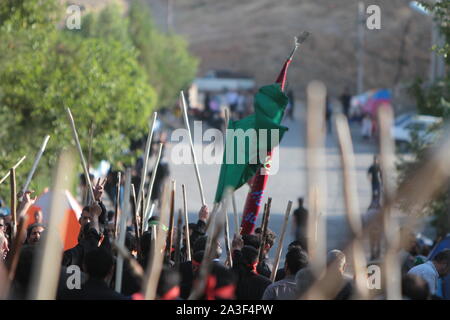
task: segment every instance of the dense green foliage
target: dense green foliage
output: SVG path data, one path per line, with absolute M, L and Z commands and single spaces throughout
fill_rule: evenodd
M 411 93 L 415 97 L 419 113 L 443 117 L 445 121 L 444 123 L 448 123 L 450 116 L 450 74 L 449 70 L 450 62 L 450 1 L 442 1 L 431 4 L 424 2 L 424 6 L 433 14 L 434 18 L 438 25 L 445 42 L 442 47 L 433 46 L 432 50 L 443 56 L 446 64 L 446 72 L 443 78 L 437 80 L 433 83 L 425 83 L 423 79 L 418 79 L 411 88 Z M 438 196 L 435 200 L 430 202 L 426 208 L 424 213 L 434 217 L 432 224 L 436 229 L 438 235 L 443 236 L 450 232 L 450 185 L 447 185 Z M 415 135 L 410 147 L 415 157 L 413 160 L 404 160 L 399 163 L 400 181 L 410 172 L 423 160 L 429 151 L 430 146 Z
M 191 81 L 195 73 L 196 63 L 184 47 L 177 44 L 179 50 L 167 60 L 174 63 L 166 71 L 163 62 L 144 53 L 135 45 L 129 22 L 115 5 L 108 6 L 97 14 L 88 14 L 83 18 L 80 30 L 69 30 L 64 27 L 64 12 L 56 0 L 2 0 L 0 7 L 0 177 L 23 155 L 27 155 L 27 159 L 17 170 L 18 188 L 22 185 L 31 166 L 35 155 L 46 133 L 52 135 L 45 153 L 31 186 L 38 192 L 50 184 L 51 173 L 61 149 L 74 145 L 65 107 L 70 107 L 74 116 L 81 142 L 87 156 L 90 123 L 95 124 L 95 135 L 93 141 L 93 162 L 105 159 L 115 165 L 119 163 L 132 164 L 135 158 L 141 151 L 129 152 L 130 142 L 146 135 L 148 123 L 152 110 L 162 106 L 160 101 L 169 101 L 169 94 L 175 101 L 179 90 Z M 157 88 L 154 84 L 168 72 L 174 77 L 178 77 L 184 81 L 165 83 L 170 89 Z M 179 39 L 171 35 L 164 36 L 155 30 L 162 49 L 173 45 L 173 39 Z M 0 188 L 0 195 L 5 199 L 10 189 L 6 181 Z M 140 40 L 143 44 L 154 41 L 150 34 L 142 32 Z M 189 65 L 188 76 L 183 72 L 187 69 L 174 70 L 176 63 Z M 134 21 L 135 29 L 146 30 L 146 26 L 139 27 L 139 21 Z M 153 63 L 159 67 L 152 69 L 146 68 Z M 151 21 L 151 13 L 147 11 L 147 18 Z

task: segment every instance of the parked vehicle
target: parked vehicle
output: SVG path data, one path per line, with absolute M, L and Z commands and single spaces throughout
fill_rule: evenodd
M 413 135 L 417 134 L 419 138 L 426 142 L 431 142 L 435 139 L 436 135 L 436 131 L 429 130 L 433 127 L 441 122 L 442 118 L 431 116 L 424 115 L 420 115 L 404 114 L 396 118 L 391 132 L 397 148 L 397 151 L 402 153 L 407 152 L 413 139 Z

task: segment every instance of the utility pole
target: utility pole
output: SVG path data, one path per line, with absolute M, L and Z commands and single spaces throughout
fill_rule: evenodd
M 358 38 L 357 47 L 357 94 L 362 94 L 364 91 L 364 44 L 365 22 L 365 7 L 364 2 L 358 2 L 358 13 L 357 34 Z

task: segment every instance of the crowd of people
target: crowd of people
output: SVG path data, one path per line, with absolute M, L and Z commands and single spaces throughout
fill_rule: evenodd
M 205 287 L 198 298 L 212 300 L 292 300 L 302 298 L 317 280 L 316 275 L 310 267 L 305 230 L 309 211 L 303 206 L 303 198 L 298 199 L 298 208 L 293 212 L 296 240 L 290 243 L 284 255 L 284 265 L 276 271 L 269 255 L 278 236 L 268 228 L 265 234 L 260 226 L 252 234 L 234 235 L 231 245 L 231 261 L 224 252 L 219 240 L 211 242 L 212 261 Z M 104 195 L 104 184 L 99 181 L 93 188 L 95 200 L 91 205 L 84 207 L 79 219 L 80 229 L 77 245 L 63 253 L 57 299 L 65 300 L 102 299 L 112 300 L 121 299 L 142 299 L 143 277 L 151 262 L 152 234 L 156 229 L 150 228 L 137 238 L 133 223 L 128 224 L 125 243 L 129 256 L 124 262 L 120 292 L 115 291 L 115 270 L 118 253 L 114 245 L 114 216 L 108 214 L 102 199 Z M 181 233 L 180 242 L 167 240 L 164 250 L 164 262 L 157 288 L 156 299 L 188 299 L 199 280 L 200 270 L 208 243 L 207 225 L 211 213 L 206 205 L 199 210 L 197 222 L 188 224 L 189 234 Z M 427 299 L 436 298 L 438 278 L 446 276 L 450 270 L 450 250 L 444 250 L 428 261 L 425 257 L 431 248 L 420 247 L 411 233 L 401 252 L 403 280 L 402 293 L 405 299 Z M 46 233 L 47 226 L 38 221 L 38 214 L 36 220 L 27 228 L 26 239 L 23 243 L 9 294 L 9 299 L 25 299 L 29 297 L 34 267 L 42 240 Z M 348 274 L 346 254 L 335 248 L 327 254 L 327 275 L 340 285 L 334 300 L 350 300 L 355 292 L 354 278 Z M 4 218 L 0 218 L 0 254 L 3 266 L 10 266 L 11 253 L 10 226 Z M 67 285 L 67 269 L 76 266 L 81 270 L 81 288 L 72 288 Z M 28 192 L 23 196 L 19 211 L 27 210 L 35 201 Z M 163 224 L 155 214 L 149 221 L 149 226 Z M 190 241 L 190 256 L 186 245 L 186 236 Z M 173 243 L 173 247 L 168 249 L 169 243 Z

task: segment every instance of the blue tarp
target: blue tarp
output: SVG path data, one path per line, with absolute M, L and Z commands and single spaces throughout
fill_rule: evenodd
M 438 295 L 442 296 L 445 300 L 450 300 L 450 274 L 444 278 L 439 281 Z M 436 245 L 433 249 L 428 257 L 429 260 L 433 259 L 437 254 L 445 249 L 450 249 L 450 234 L 446 234 L 448 235 L 440 241 Z

